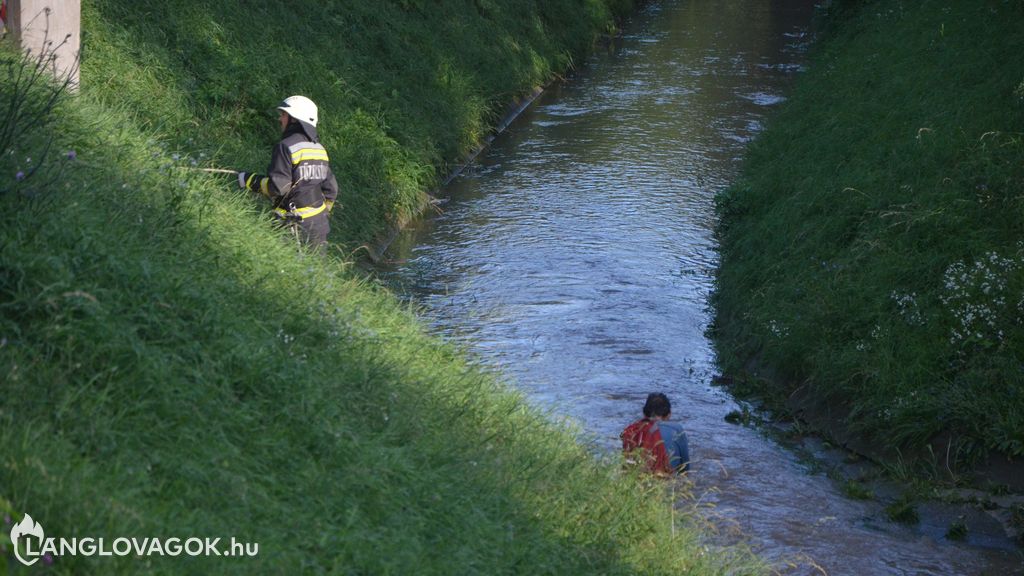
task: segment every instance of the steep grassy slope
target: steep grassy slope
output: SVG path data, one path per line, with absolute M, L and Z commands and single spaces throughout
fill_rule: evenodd
M 390 194 L 406 168 L 456 152 L 469 140 L 465 121 L 430 116 L 406 101 L 419 128 L 388 131 L 392 106 L 307 78 L 314 71 L 360 69 L 348 59 L 277 75 L 263 44 L 275 45 L 298 61 L 302 35 L 271 37 L 259 23 L 289 6 L 308 17 L 315 12 L 304 3 L 203 3 L 151 3 L 148 41 L 128 3 L 86 2 L 85 87 L 79 97 L 47 106 L 50 88 L 25 88 L 24 68 L 8 50 L 0 54 L 0 315 L 0 507 L 11 522 L 28 512 L 54 537 L 214 537 L 259 543 L 257 558 L 53 558 L 48 573 L 285 574 L 500 574 L 701 574 L 750 572 L 744 559 L 707 554 L 689 520 L 673 514 L 661 485 L 645 485 L 604 464 L 449 347 L 424 335 L 415 317 L 341 261 L 304 256 L 271 224 L 265 208 L 221 180 L 188 170 L 193 162 L 259 161 L 273 138 L 270 110 L 281 94 L 309 91 L 325 105 L 324 129 L 350 189 L 358 182 L 375 185 L 366 198 Z M 520 14 L 531 30 L 547 11 L 569 16 L 595 4 L 552 2 Z M 390 69 L 391 86 L 371 88 L 378 95 L 406 89 L 431 92 Z M 6 570 L 21 569 L 10 553 L 7 523 L 0 532 Z M 398 46 L 406 42 L 398 32 L 380 32 L 384 19 L 363 26 Z M 341 3 L 317 3 L 325 24 L 346 10 Z M 358 77 L 366 81 L 398 62 L 384 58 Z M 418 8 L 408 3 L 372 5 L 385 15 Z M 466 7 L 510 12 L 515 3 L 479 2 Z M 186 42 L 156 41 L 189 30 L 207 30 Z M 473 38 L 473 26 L 449 15 L 447 24 Z M 452 63 L 463 57 L 459 38 L 447 39 Z M 210 72 L 232 64 L 241 63 L 227 79 Z M 474 86 L 484 100 L 505 97 Z M 579 47 L 566 40 L 552 40 L 561 50 Z M 183 56 L 200 45 L 210 53 Z M 115 54 L 118 42 L 132 52 Z
M 365 241 L 420 210 L 424 196 L 448 163 L 456 161 L 475 144 L 513 98 L 563 72 L 590 44 L 596 32 L 611 26 L 613 14 L 629 10 L 633 0 L 466 0 L 359 2 L 291 2 L 220 0 L 205 2 L 150 0 L 85 0 L 83 11 L 85 32 L 83 69 L 87 90 L 109 106 L 131 116 L 185 156 L 249 171 L 263 170 L 276 135 L 274 107 L 286 96 L 300 92 L 320 105 L 323 141 L 329 150 L 342 188 L 341 201 L 348 209 L 337 215 L 332 240 L 353 243 Z
M 909 1 L 842 2 L 857 5 L 818 50 L 810 68 L 790 100 L 751 148 L 741 181 L 720 196 L 722 259 L 717 295 L 717 337 L 723 358 L 737 374 L 752 362 L 774 378 L 776 388 L 785 394 L 799 386 L 817 397 L 840 402 L 852 409 L 848 424 L 885 446 L 919 445 L 943 431 L 952 431 L 963 441 L 950 447 L 962 462 L 985 452 L 1024 457 L 1024 81 L 1024 6 L 1019 2 Z

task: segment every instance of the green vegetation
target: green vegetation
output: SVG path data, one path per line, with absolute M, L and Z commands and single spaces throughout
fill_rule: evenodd
M 885 508 L 885 512 L 889 519 L 895 522 L 906 524 L 915 524 L 919 522 L 919 516 L 912 496 L 904 496 Z
M 83 9 L 84 47 L 83 69 L 86 89 L 96 100 L 124 114 L 181 155 L 247 171 L 264 171 L 277 131 L 273 108 L 285 97 L 294 93 L 310 96 L 321 108 L 321 135 L 339 179 L 345 210 L 335 216 L 332 240 L 352 244 L 366 242 L 421 211 L 426 190 L 484 136 L 514 98 L 560 74 L 591 45 L 595 32 L 609 29 L 615 16 L 631 9 L 634 0 L 396 0 L 380 2 L 291 2 L 220 0 L 193 2 L 182 0 L 85 0 Z
M 1016 504 L 1011 507 L 1010 525 L 1016 534 L 1016 540 L 1020 545 L 1024 545 L 1024 505 L 1020 504 Z
M 847 479 L 841 486 L 842 491 L 845 496 L 851 499 L 858 500 L 870 500 L 874 498 L 874 494 L 871 489 L 859 481 L 852 479 Z
M 876 1 L 838 3 L 843 16 L 816 50 L 808 73 L 801 79 L 790 98 L 751 147 L 740 180 L 718 197 L 723 262 L 717 280 L 715 338 L 727 370 L 737 376 L 769 377 L 782 397 L 800 386 L 818 398 L 847 405 L 849 427 L 883 447 L 921 447 L 942 432 L 953 433 L 952 453 L 964 464 L 987 453 L 1024 456 L 1024 104 L 1020 87 L 1024 72 L 1024 6 L 1020 2 Z
M 339 260 L 300 254 L 254 199 L 223 180 L 188 170 L 193 161 L 243 167 L 261 165 L 274 138 L 272 108 L 283 95 L 303 91 L 320 101 L 326 141 L 348 191 L 341 236 L 361 239 L 415 204 L 414 195 L 485 128 L 497 103 L 560 69 L 611 16 L 604 3 L 593 1 L 427 3 L 123 2 L 86 1 L 84 88 L 77 98 L 49 100 L 55 89 L 26 81 L 26 67 L 8 51 L 0 49 L 0 144 L 0 447 L 0 508 L 16 522 L 27 511 L 54 537 L 217 537 L 259 543 L 256 559 L 57 557 L 48 573 L 619 574 L 736 574 L 756 571 L 746 556 L 726 550 L 708 554 L 692 518 L 676 515 L 662 483 L 645 483 L 593 458 L 590 452 L 449 346 L 427 336 L 408 309 Z M 0 568 L 19 570 L 2 540 L 7 564 Z
M 947 539 L 955 541 L 962 541 L 966 540 L 969 531 L 967 526 L 962 517 L 951 523 L 945 535 Z

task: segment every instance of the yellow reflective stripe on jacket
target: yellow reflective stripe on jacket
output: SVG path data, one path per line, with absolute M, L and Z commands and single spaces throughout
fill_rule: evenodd
M 259 178 L 259 174 L 249 174 L 245 181 L 246 188 L 254 192 L 257 191 L 268 198 L 270 197 L 269 189 L 270 177 L 265 177 Z M 257 181 L 254 188 L 254 180 Z
M 293 165 L 298 164 L 304 161 L 330 161 L 327 153 L 325 149 L 305 148 L 291 153 L 291 160 Z
M 291 213 L 300 216 L 303 220 L 317 215 L 327 209 L 326 203 L 316 207 L 306 207 L 294 209 Z M 289 211 L 282 208 L 276 208 L 275 211 L 280 217 L 285 218 L 289 215 Z

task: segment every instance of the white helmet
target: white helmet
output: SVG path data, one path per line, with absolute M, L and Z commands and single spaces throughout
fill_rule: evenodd
M 316 127 L 318 119 L 318 109 L 314 102 L 308 98 L 300 95 L 287 97 L 276 109 L 283 111 L 296 120 L 309 124 Z

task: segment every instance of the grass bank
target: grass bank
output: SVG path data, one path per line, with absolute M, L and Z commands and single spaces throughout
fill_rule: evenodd
M 608 30 L 633 6 L 633 0 L 467 0 L 310 3 L 224 0 L 204 2 L 149 0 L 85 0 L 83 10 L 85 35 L 83 69 L 87 91 L 104 104 L 123 113 L 173 147 L 178 154 L 208 163 L 261 172 L 277 135 L 272 109 L 283 97 L 297 92 L 311 97 L 321 108 L 321 134 L 339 179 L 344 210 L 335 218 L 332 240 L 352 246 L 374 238 L 421 211 L 427 191 L 487 133 L 513 99 L 561 74 L 589 49 L 596 33 Z
M 740 180 L 718 197 L 722 262 L 717 281 L 715 339 L 728 372 L 749 380 L 767 379 L 774 394 L 800 393 L 841 408 L 845 425 L 880 448 L 920 448 L 942 436 L 955 465 L 967 465 L 986 455 L 1004 460 L 1024 458 L 1024 100 L 1024 5 L 1019 2 L 883 1 L 837 2 L 841 15 L 815 52 L 808 72 L 750 150 Z
M 51 558 L 44 573 L 261 574 L 496 574 L 735 574 L 755 571 L 747 558 L 725 551 L 709 555 L 691 518 L 674 513 L 663 487 L 622 475 L 489 376 L 467 363 L 459 351 L 426 335 L 412 313 L 338 259 L 303 256 L 272 224 L 265 208 L 221 180 L 188 170 L 194 163 L 262 166 L 273 138 L 272 107 L 283 93 L 307 92 L 322 104 L 324 133 L 346 188 L 342 236 L 359 239 L 402 211 L 441 165 L 483 131 L 494 104 L 564 65 L 611 16 L 600 2 L 403 2 L 357 5 L 265 2 L 123 2 L 86 0 L 83 92 L 51 103 L 52 87 L 27 85 L 24 65 L 7 49 L 0 53 L 0 367 L 0 517 L 1 572 L 22 569 L 11 554 L 8 523 L 28 512 L 52 537 L 216 537 L 260 544 L 256 558 Z M 476 83 L 478 73 L 504 83 L 506 92 Z

